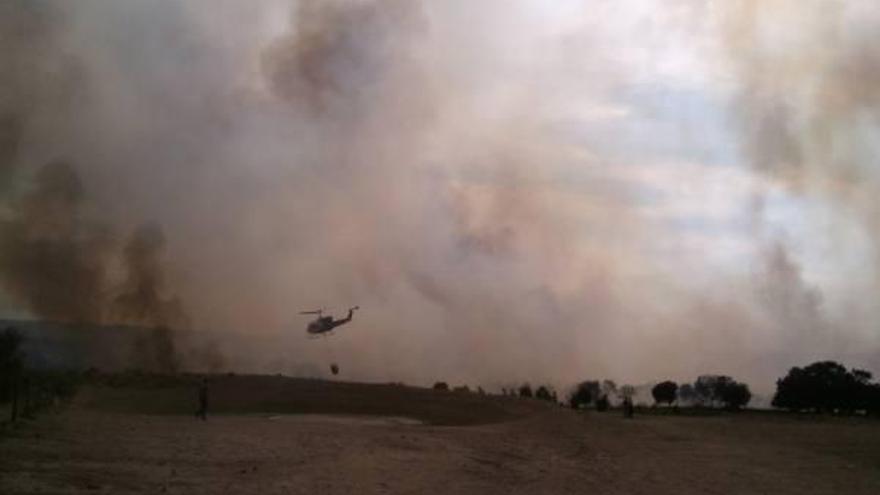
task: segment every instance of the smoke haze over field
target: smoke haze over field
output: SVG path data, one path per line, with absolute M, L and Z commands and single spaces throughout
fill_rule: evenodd
M 349 379 L 486 383 L 545 380 L 561 384 L 605 375 L 625 383 L 724 372 L 764 390 L 790 367 L 823 357 L 879 371 L 880 280 L 879 165 L 880 51 L 872 41 L 880 22 L 880 8 L 867 1 L 467 1 L 421 2 L 399 0 L 305 1 L 39 1 L 14 0 L 0 5 L 0 307 L 7 316 L 196 328 L 218 343 L 232 368 L 311 373 L 337 360 Z M 330 340 L 307 341 L 298 311 L 330 306 L 338 315 L 357 303 L 363 309 Z

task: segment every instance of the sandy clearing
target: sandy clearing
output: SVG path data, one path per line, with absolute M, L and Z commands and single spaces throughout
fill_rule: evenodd
M 371 385 L 271 377 L 238 377 L 213 378 L 211 401 L 215 411 L 205 423 L 194 418 L 194 389 L 176 379 L 143 380 L 125 386 L 86 386 L 73 404 L 58 414 L 48 414 L 0 435 L 0 494 L 69 493 L 240 493 L 244 494 L 351 493 L 467 493 L 750 494 L 880 494 L 880 422 L 853 418 L 803 418 L 788 415 L 751 413 L 706 416 L 640 415 L 629 421 L 617 413 L 575 412 L 536 400 L 448 393 L 395 385 Z
M 204 423 L 187 416 L 119 414 L 75 408 L 18 429 L 0 443 L 0 493 L 582 493 L 741 493 L 808 494 L 823 493 L 880 494 L 880 429 L 877 424 L 844 421 L 812 422 L 759 416 L 684 417 L 644 416 L 628 421 L 615 414 L 580 414 L 552 408 L 516 421 L 475 426 L 455 427 L 402 424 L 367 418 L 313 416 L 220 415 Z

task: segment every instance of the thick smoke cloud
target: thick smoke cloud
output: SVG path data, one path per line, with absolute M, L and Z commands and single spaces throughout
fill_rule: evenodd
M 172 329 L 186 329 L 186 317 L 179 299 L 164 299 L 160 258 L 163 240 L 161 231 L 155 226 L 143 226 L 134 232 L 122 251 L 118 268 L 126 275 L 121 288 L 114 288 L 113 274 L 116 239 L 107 226 L 86 216 L 84 187 L 74 168 L 66 162 L 56 161 L 41 167 L 34 176 L 34 183 L 11 208 L 10 217 L 0 224 L 0 286 L 36 317 L 50 321 L 79 325 L 122 324 L 137 325 L 148 329 L 138 343 L 130 365 L 153 370 L 172 370 L 177 368 L 179 358 Z
M 0 286 L 13 303 L 36 318 L 78 325 L 111 324 L 134 324 L 149 328 L 132 358 L 132 366 L 153 369 L 174 369 L 178 359 L 171 328 L 185 329 L 185 317 L 179 301 L 163 301 L 161 272 L 162 233 L 158 227 L 140 227 L 123 247 L 119 235 L 125 236 L 131 225 L 114 225 L 97 207 L 88 175 L 83 180 L 81 167 L 66 157 L 74 152 L 61 146 L 62 136 L 84 122 L 82 101 L 91 89 L 85 59 L 64 48 L 71 18 L 61 5 L 50 2 L 13 1 L 2 4 L 0 48 L 4 76 L 0 85 L 0 224 Z
M 123 320 L 147 326 L 170 326 L 177 327 L 186 326 L 186 318 L 180 299 L 166 299 L 162 292 L 163 288 L 162 269 L 160 265 L 160 255 L 165 241 L 160 229 L 153 225 L 145 225 L 138 229 L 124 247 L 123 258 L 126 274 L 122 292 L 112 301 L 113 309 Z
M 764 240 L 767 269 L 764 280 L 769 289 L 767 301 L 783 327 L 802 329 L 801 338 L 817 348 L 830 349 L 847 345 L 839 337 L 840 333 L 872 332 L 877 315 L 871 310 L 880 279 L 880 242 L 877 218 L 878 165 L 874 151 L 880 106 L 877 91 L 880 74 L 880 51 L 872 39 L 880 20 L 875 7 L 869 2 L 808 2 L 809 9 L 801 3 L 781 0 L 768 2 L 744 1 L 727 3 L 720 11 L 727 55 L 735 80 L 733 109 L 747 164 L 804 200 L 829 204 L 833 215 L 830 221 L 826 210 L 812 216 L 809 210 L 802 213 L 805 221 L 825 226 L 822 234 L 831 239 L 845 236 L 852 221 L 860 225 L 860 232 L 868 239 L 870 255 L 862 267 L 861 276 L 874 277 L 865 284 L 854 283 L 839 290 L 837 297 L 847 299 L 847 313 L 828 314 L 820 290 L 804 281 L 803 266 L 794 260 L 784 242 L 760 227 L 758 236 Z M 757 191 L 753 214 L 759 226 L 766 217 L 766 196 Z M 847 246 L 833 245 L 828 256 L 845 258 Z
M 864 328 L 840 324 L 839 297 L 816 284 L 789 239 L 773 230 L 774 200 L 799 198 L 811 190 L 861 211 L 867 228 L 874 186 L 861 186 L 866 167 L 851 166 L 870 149 L 843 145 L 868 129 L 859 120 L 875 99 L 870 85 L 833 90 L 871 67 L 871 49 L 854 34 L 839 37 L 817 58 L 792 45 L 792 62 L 779 65 L 776 39 L 762 40 L 764 7 L 708 9 L 692 2 L 658 3 L 645 13 L 634 3 L 618 11 L 613 2 L 567 3 L 546 7 L 527 2 L 271 1 L 255 7 L 231 0 L 145 3 L 86 0 L 79 2 L 6 2 L 1 22 L 4 77 L 0 105 L 0 203 L 2 280 L 7 304 L 44 318 L 137 324 L 158 328 L 159 343 L 139 358 L 156 368 L 218 366 L 216 351 L 182 351 L 169 328 L 193 328 L 206 340 L 216 339 L 232 368 L 317 374 L 338 361 L 346 378 L 429 383 L 437 379 L 489 384 L 544 380 L 565 384 L 596 375 L 637 382 L 663 376 L 682 380 L 717 372 L 767 383 L 803 358 L 840 356 L 863 343 Z M 729 167 L 721 194 L 734 205 L 694 200 L 687 193 L 711 183 L 718 167 L 663 162 L 677 143 L 659 142 L 687 132 L 626 123 L 651 122 L 665 109 L 638 100 L 653 91 L 684 99 L 696 84 L 703 93 L 732 95 L 734 123 L 728 135 L 745 157 Z M 363 310 L 331 340 L 306 341 L 298 311 L 330 306 L 339 311 L 359 303 Z M 710 66 L 724 54 L 723 66 L 704 70 L 732 73 L 733 83 L 698 78 L 678 65 Z M 746 219 L 745 242 L 728 233 L 727 216 Z M 681 55 L 692 39 L 721 41 L 699 44 L 700 63 Z M 734 259 L 713 266 L 716 246 L 730 246 Z M 688 91 L 652 87 L 656 75 Z M 648 31 L 627 16 L 661 19 Z M 845 164 L 830 174 L 817 164 L 832 159 Z M 804 36 L 812 42 L 829 35 L 824 28 Z M 655 61 L 668 45 L 669 67 Z M 822 60 L 813 74 L 801 60 Z M 160 363 L 165 354 L 179 356 L 184 362 Z M 690 28 L 707 17 L 711 27 Z M 704 240 L 714 227 L 720 239 Z
M 2 284 L 12 295 L 23 302 L 37 315 L 52 320 L 87 322 L 102 322 L 103 282 L 106 270 L 107 233 L 83 220 L 81 208 L 84 193 L 82 183 L 70 165 L 63 162 L 52 162 L 39 170 L 35 178 L 35 186 L 21 200 L 14 217 L 4 222 L 0 228 L 0 266 L 4 275 Z

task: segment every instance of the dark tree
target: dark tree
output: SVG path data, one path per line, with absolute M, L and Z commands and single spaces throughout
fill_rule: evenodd
M 600 386 L 598 381 L 585 381 L 578 384 L 569 396 L 569 404 L 571 408 L 576 409 L 587 406 L 600 396 Z
M 852 413 L 861 410 L 871 413 L 879 410 L 877 385 L 870 383 L 872 376 L 870 372 L 856 369 L 849 371 L 842 365 L 833 361 L 821 361 L 802 368 L 796 367 L 790 369 L 787 375 L 777 381 L 777 391 L 772 402 L 773 407 L 785 408 L 794 411 L 809 410 L 820 412 Z
M 445 391 L 449 391 L 449 385 L 445 382 L 437 382 L 433 385 L 433 389 L 436 390 Z
M 847 383 L 847 390 L 845 394 L 844 408 L 849 412 L 853 412 L 857 410 L 863 410 L 870 413 L 873 408 L 872 393 L 875 385 L 871 384 L 872 373 L 865 370 L 853 369 L 851 372 L 852 379 Z
M 23 338 L 15 329 L 8 328 L 0 334 L 0 403 L 8 402 L 13 399 L 17 381 L 21 374 L 23 366 L 23 357 L 21 349 Z
M 664 381 L 659 383 L 652 388 L 652 395 L 656 403 L 661 403 L 672 404 L 677 398 L 678 385 L 674 382 L 670 381 Z
M 752 396 L 747 384 L 734 381 L 724 382 L 718 392 L 721 400 L 727 409 L 732 410 L 738 410 L 746 406 L 749 402 Z
M 519 396 L 521 397 L 525 397 L 529 398 L 533 397 L 532 387 L 527 383 L 522 385 L 519 388 Z
M 737 410 L 747 405 L 751 398 L 751 392 L 746 384 L 738 382 L 729 376 L 721 375 L 703 375 L 698 378 L 693 387 L 694 402 L 712 407 L 719 405 L 731 410 Z M 683 401 L 687 401 L 685 396 L 691 392 L 683 385 L 679 394 Z
M 535 392 L 535 396 L 536 398 L 548 401 L 555 401 L 555 392 L 551 392 L 551 388 L 543 385 L 537 388 Z
M 868 384 L 863 391 L 866 408 L 866 413 L 873 415 L 880 415 L 880 384 Z
M 719 399 L 717 394 L 718 386 L 717 386 L 719 379 L 727 378 L 716 375 L 703 375 L 698 377 L 693 386 L 696 402 L 702 405 L 714 406 L 715 401 Z

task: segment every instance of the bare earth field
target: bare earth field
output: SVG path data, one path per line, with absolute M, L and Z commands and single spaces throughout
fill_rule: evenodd
M 70 406 L 14 428 L 6 427 L 0 438 L 0 493 L 493 493 L 730 494 L 880 494 L 880 422 L 849 418 L 806 418 L 764 412 L 702 416 L 641 414 L 628 421 L 616 413 L 577 413 L 534 400 L 455 394 L 401 386 L 349 384 L 270 377 L 222 377 L 211 382 L 211 403 L 216 413 L 205 423 L 193 418 L 195 388 L 182 382 L 86 387 Z

